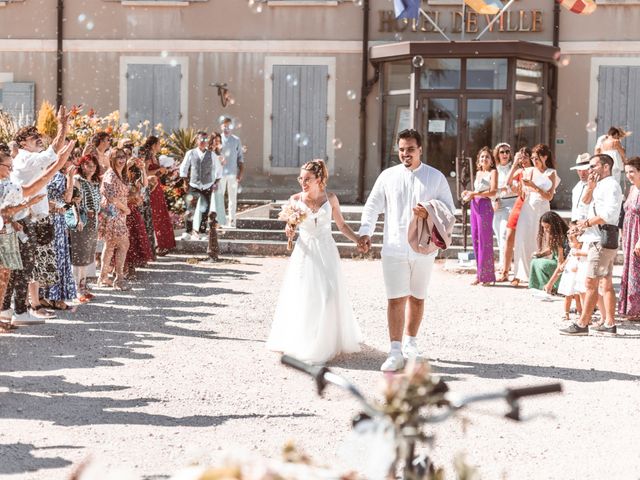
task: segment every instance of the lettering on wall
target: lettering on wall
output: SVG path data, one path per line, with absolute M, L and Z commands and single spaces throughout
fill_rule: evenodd
M 480 33 L 493 19 L 495 15 L 483 15 L 467 10 L 464 14 L 460 11 L 424 10 L 444 33 L 461 33 L 464 27 L 464 33 Z M 543 10 L 507 10 L 498 21 L 489 28 L 488 32 L 543 32 Z M 396 20 L 393 10 L 379 10 L 379 33 L 408 32 L 419 32 L 424 33 L 437 32 L 434 26 L 422 15 L 417 19 L 404 19 Z

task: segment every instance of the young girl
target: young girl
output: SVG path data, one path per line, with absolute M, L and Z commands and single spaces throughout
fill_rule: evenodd
M 302 360 L 315 363 L 324 363 L 341 352 L 350 353 L 359 351 L 361 336 L 359 327 L 354 318 L 341 268 L 339 254 L 331 232 L 332 218 L 340 231 L 350 240 L 357 243 L 358 237 L 344 221 L 336 195 L 325 190 L 328 174 L 325 163 L 321 160 L 313 160 L 303 165 L 298 178 L 302 191 L 292 196 L 289 202 L 307 214 L 298 227 L 299 234 L 281 289 L 267 346 L 271 350 L 287 353 Z M 295 232 L 288 224 L 285 232 L 289 238 L 293 238 Z
M 579 317 L 582 311 L 581 303 L 580 292 L 584 290 L 584 278 L 581 274 L 583 269 L 581 264 L 586 264 L 586 253 L 582 249 L 582 244 L 578 239 L 580 233 L 574 228 L 576 223 L 574 220 L 567 234 L 569 243 L 570 251 L 565 261 L 559 264 L 551 278 L 543 288 L 548 294 L 552 293 L 554 285 L 561 274 L 557 290 L 558 293 L 565 296 L 564 308 L 565 308 L 564 320 L 570 320 L 571 306 L 574 301 L 576 305 L 576 311 Z
M 530 268 L 529 288 L 543 290 L 552 276 L 558 265 L 564 263 L 568 227 L 562 218 L 555 212 L 549 211 L 542 215 L 539 222 L 538 237 L 538 251 L 534 252 Z M 557 281 L 551 284 L 553 289 L 557 288 Z

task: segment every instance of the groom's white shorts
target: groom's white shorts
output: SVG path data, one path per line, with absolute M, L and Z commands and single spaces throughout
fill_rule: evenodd
M 405 297 L 410 295 L 418 299 L 422 299 L 426 298 L 427 291 L 432 269 L 436 255 L 423 255 L 410 259 L 402 257 L 386 256 L 382 256 L 382 262 L 383 274 L 387 298 L 390 299 Z

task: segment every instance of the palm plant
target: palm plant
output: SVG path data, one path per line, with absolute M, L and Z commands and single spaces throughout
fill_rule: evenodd
M 195 129 L 191 128 L 182 128 L 173 130 L 171 134 L 167 139 L 166 145 L 171 155 L 175 157 L 179 162 L 183 159 L 187 151 L 196 147 L 196 141 L 197 133 Z

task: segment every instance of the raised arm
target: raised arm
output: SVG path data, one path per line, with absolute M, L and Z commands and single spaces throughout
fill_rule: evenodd
M 64 165 L 69 157 L 75 146 L 75 141 L 71 140 L 65 144 L 65 146 L 60 150 L 56 162 L 49 167 L 42 175 L 42 176 L 27 185 L 23 186 L 23 194 L 26 198 L 31 196 L 46 186 L 51 179 Z

